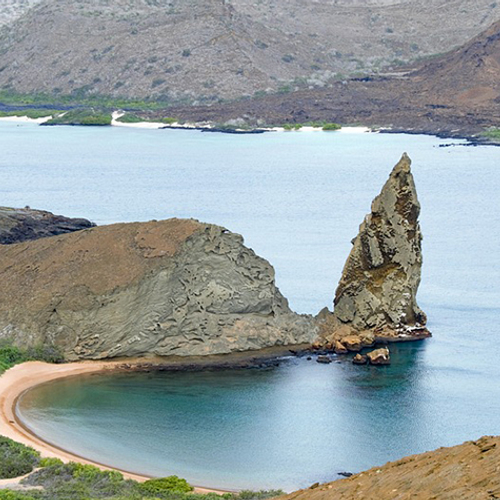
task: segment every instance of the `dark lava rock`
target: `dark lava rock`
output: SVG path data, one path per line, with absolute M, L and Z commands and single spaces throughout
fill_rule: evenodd
M 336 474 L 344 477 L 350 477 L 354 474 L 350 472 L 346 472 L 342 471 L 344 472 L 339 472 Z
M 69 218 L 62 216 L 53 214 L 47 211 L 33 210 L 28 207 L 23 209 L 19 209 L 4 207 L 0 207 L 0 244 L 12 244 L 77 231 L 90 228 L 95 226 L 95 224 L 85 219 L 75 218 Z

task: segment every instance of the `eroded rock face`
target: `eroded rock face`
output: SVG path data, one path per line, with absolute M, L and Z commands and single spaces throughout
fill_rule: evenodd
M 3 281 L 0 291 L 0 337 L 12 337 L 19 343 L 50 342 L 61 348 L 67 359 L 96 359 L 121 356 L 160 355 L 197 355 L 218 354 L 259 349 L 267 347 L 310 343 L 317 336 L 317 329 L 311 317 L 294 314 L 276 286 L 274 270 L 270 264 L 244 245 L 242 237 L 223 228 L 190 220 L 171 219 L 167 221 L 112 225 L 16 245 L 0 246 L 0 271 Z
M 405 153 L 390 175 L 380 194 L 372 203 L 372 211 L 361 224 L 358 236 L 353 241 L 353 247 L 346 263 L 335 295 L 334 306 L 334 315 L 338 327 L 344 325 L 356 331 L 371 330 L 382 336 L 401 335 L 419 332 L 425 333 L 426 316 L 417 305 L 416 296 L 421 274 L 422 258 L 421 244 L 422 238 L 418 221 L 420 208 L 410 167 L 411 161 Z
M 58 215 L 55 215 L 50 212 L 31 209 L 27 207 L 22 209 L 17 209 L 5 207 L 0 207 L 0 244 L 10 244 L 47 237 L 90 228 L 96 225 L 86 219 L 76 218 L 70 218 Z

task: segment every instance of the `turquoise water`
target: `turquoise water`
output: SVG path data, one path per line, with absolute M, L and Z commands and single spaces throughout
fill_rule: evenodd
M 244 235 L 248 246 L 271 261 L 277 270 L 277 283 L 296 311 L 314 313 L 330 303 L 357 228 L 403 150 L 410 154 L 422 209 L 421 222 L 424 239 L 424 269 L 418 301 L 427 314 L 434 338 L 421 343 L 393 346 L 393 365 L 380 369 L 352 366 L 346 359 L 328 366 L 291 358 L 275 369 L 177 374 L 148 374 L 119 377 L 92 377 L 55 383 L 28 394 L 23 401 L 22 415 L 44 438 L 92 458 L 130 470 L 158 475 L 177 473 L 198 484 L 234 488 L 280 487 L 288 490 L 336 477 L 337 471 L 358 471 L 408 454 L 454 444 L 486 434 L 500 434 L 500 366 L 495 357 L 499 341 L 500 267 L 498 261 L 500 244 L 499 149 L 492 147 L 465 147 L 455 140 L 453 147 L 438 147 L 450 142 L 427 136 L 370 134 L 294 133 L 235 136 L 185 131 L 156 131 L 121 129 L 50 128 L 0 123 L 0 192 L 2 205 L 42 208 L 72 216 L 86 216 L 100 223 L 188 216 L 223 225 Z

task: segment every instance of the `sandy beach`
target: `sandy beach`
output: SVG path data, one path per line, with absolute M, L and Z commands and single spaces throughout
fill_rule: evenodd
M 35 119 L 36 118 L 30 118 L 26 116 L 12 116 L 0 117 L 0 121 L 14 122 L 25 123 L 31 123 L 40 124 L 44 123 L 50 119 L 52 118 L 51 114 L 50 116 L 43 117 Z
M 26 391 L 38 385 L 58 379 L 67 377 L 115 370 L 119 365 L 123 365 L 123 361 L 88 361 L 60 364 L 54 364 L 35 361 L 20 364 L 13 367 L 0 376 L 0 434 L 31 447 L 40 452 L 43 457 L 55 457 L 67 462 L 71 461 L 94 465 L 104 470 L 119 470 L 127 478 L 141 482 L 151 478 L 117 469 L 91 461 L 49 443 L 45 441 L 27 429 L 17 417 L 15 409 L 18 398 Z M 195 487 L 195 492 L 202 493 L 212 492 L 221 493 L 226 491 L 199 487 Z M 10 484 L 16 482 L 13 480 L 5 480 Z

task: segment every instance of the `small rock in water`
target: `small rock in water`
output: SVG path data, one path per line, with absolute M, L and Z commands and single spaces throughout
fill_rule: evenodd
M 354 363 L 352 364 L 363 365 L 368 363 L 368 359 L 367 355 L 362 355 L 358 353 L 354 357 L 352 361 Z
M 344 477 L 350 477 L 354 474 L 350 472 L 348 472 L 342 471 L 344 472 L 339 472 L 336 474 Z
M 385 348 L 381 348 L 370 352 L 367 355 L 370 364 L 375 365 L 390 365 L 390 358 L 389 349 Z
M 319 363 L 321 363 L 328 364 L 332 362 L 331 358 L 327 356 L 321 355 L 317 357 L 316 361 Z

